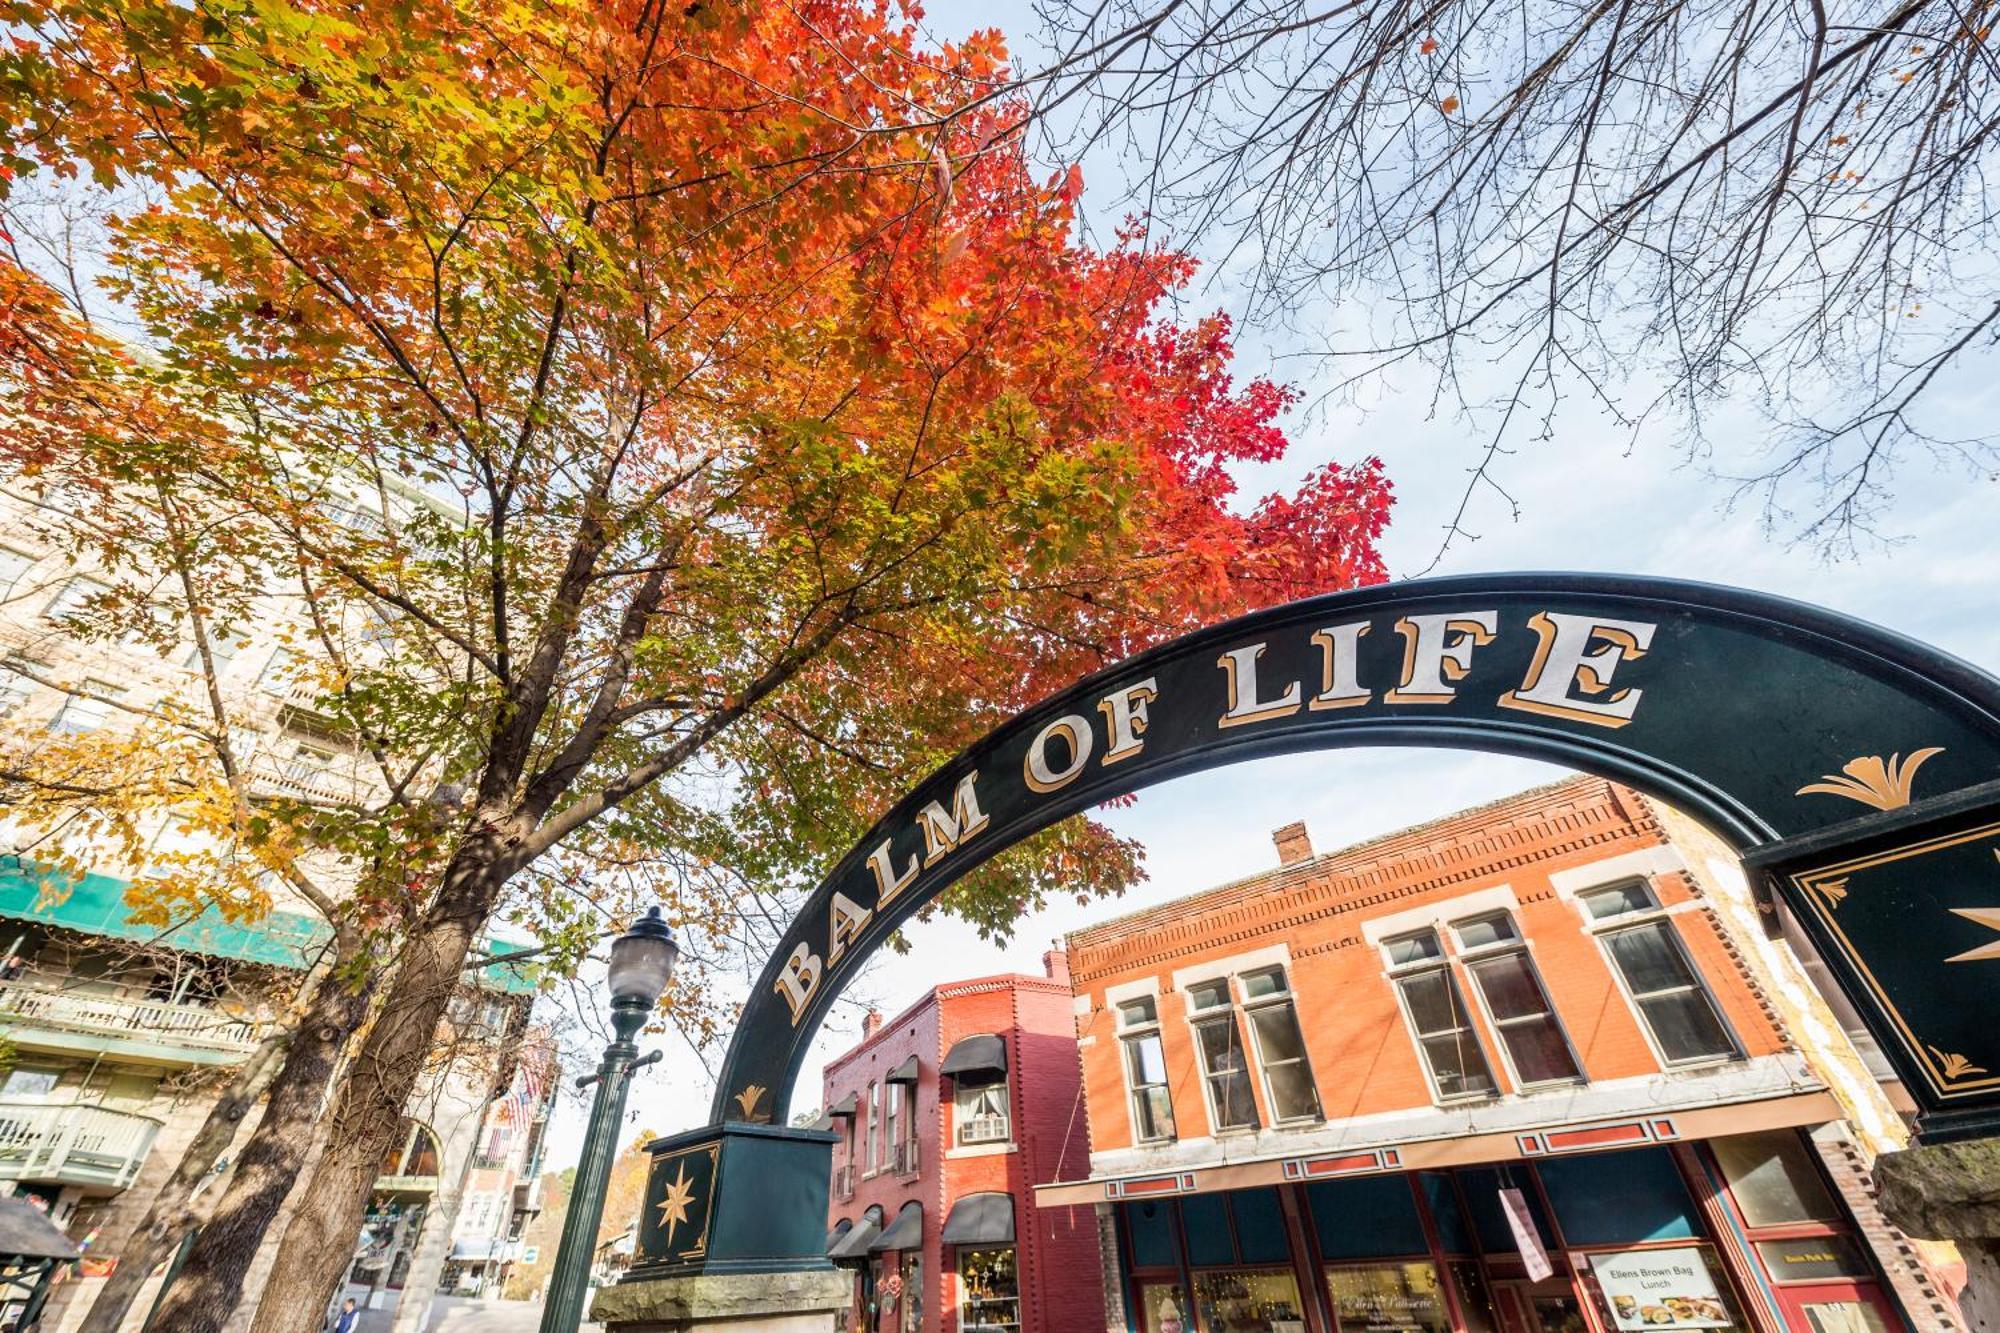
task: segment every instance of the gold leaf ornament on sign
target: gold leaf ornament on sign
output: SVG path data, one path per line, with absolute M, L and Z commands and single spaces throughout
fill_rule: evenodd
M 1913 780 L 1918 769 L 1930 758 L 1943 752 L 1943 747 L 1927 747 L 1914 751 L 1905 759 L 1900 753 L 1891 755 L 1886 761 L 1879 756 L 1861 756 L 1849 761 L 1838 775 L 1824 775 L 1821 780 L 1801 787 L 1795 795 L 1824 794 L 1840 796 L 1883 811 L 1902 808 L 1910 803 Z
M 1935 1047 L 1925 1047 L 1938 1062 L 1945 1078 L 1955 1080 L 1973 1074 L 1982 1074 L 1988 1072 L 1985 1068 L 1972 1063 L 1967 1057 L 1959 1053 L 1942 1051 Z
M 746 1122 L 757 1122 L 756 1107 L 768 1089 L 753 1083 L 747 1085 L 733 1098 L 739 1106 Z

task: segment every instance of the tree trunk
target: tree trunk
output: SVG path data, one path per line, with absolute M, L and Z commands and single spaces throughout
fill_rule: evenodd
M 193 1193 L 232 1139 L 240 1123 L 264 1093 L 280 1066 L 292 1033 L 283 1029 L 266 1038 L 232 1079 L 185 1150 L 173 1173 L 161 1186 L 132 1235 L 120 1251 L 118 1264 L 89 1308 L 76 1333 L 116 1333 L 155 1267 L 167 1259 L 186 1233 L 198 1221 L 201 1210 L 192 1204 Z
M 395 981 L 338 1089 L 327 1145 L 304 1189 L 285 1235 L 270 1279 L 260 1299 L 250 1333 L 318 1333 L 340 1277 L 350 1263 L 371 1192 L 386 1155 L 394 1148 L 406 1107 L 452 997 L 461 984 L 468 955 L 496 900 L 505 875 L 493 868 L 496 836 L 466 843 L 445 873 L 439 894 L 406 941 Z
M 180 1333 L 218 1333 L 238 1303 L 246 1275 L 263 1238 L 291 1191 L 316 1140 L 320 1113 L 342 1051 L 368 1011 L 368 990 L 344 982 L 335 971 L 315 992 L 295 1032 L 283 1066 L 273 1083 L 264 1116 L 239 1157 L 228 1188 L 189 1253 L 186 1262 L 148 1327 Z

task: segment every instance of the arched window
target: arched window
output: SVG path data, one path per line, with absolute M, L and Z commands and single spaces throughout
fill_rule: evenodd
M 385 1157 L 379 1174 L 384 1176 L 411 1177 L 437 1176 L 440 1170 L 440 1154 L 438 1142 L 430 1130 L 418 1122 L 406 1117 L 400 1122 L 398 1137 L 390 1151 Z

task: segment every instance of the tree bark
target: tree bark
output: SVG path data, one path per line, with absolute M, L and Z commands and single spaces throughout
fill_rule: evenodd
M 263 1095 L 279 1069 L 292 1033 L 284 1029 L 263 1040 L 218 1098 L 169 1177 L 158 1190 L 132 1236 L 120 1250 L 118 1265 L 98 1292 L 76 1333 L 116 1333 L 154 1268 L 167 1259 L 189 1229 L 198 1223 L 203 1210 L 193 1203 L 194 1192 L 233 1137 L 241 1121 Z
M 501 835 L 491 831 L 464 844 L 444 875 L 439 894 L 408 937 L 392 987 L 342 1081 L 332 1115 L 327 1145 L 304 1189 L 283 1238 L 271 1277 L 260 1298 L 250 1333 L 318 1333 L 340 1277 L 350 1263 L 369 1197 L 386 1155 L 393 1149 L 406 1107 L 451 998 L 462 983 L 464 965 L 506 878 L 498 866 Z
M 283 1067 L 273 1082 L 264 1116 L 240 1156 L 229 1185 L 189 1253 L 184 1265 L 148 1327 L 182 1333 L 218 1333 L 236 1308 L 247 1273 L 264 1236 L 290 1193 L 318 1136 L 321 1109 L 343 1050 L 368 1011 L 368 990 L 342 981 L 337 971 L 317 988 L 290 1044 Z M 351 1255 L 351 1242 L 341 1253 Z

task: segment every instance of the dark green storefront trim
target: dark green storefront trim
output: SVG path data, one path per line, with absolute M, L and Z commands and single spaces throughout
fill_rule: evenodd
M 330 931 L 318 920 L 294 913 L 274 911 L 252 924 L 231 923 L 211 906 L 195 919 L 165 927 L 133 921 L 126 900 L 128 881 L 93 873 L 80 878 L 40 871 L 16 855 L 0 855 L 0 917 L 27 921 L 101 937 L 137 942 L 235 961 L 294 969 L 307 968 L 316 949 L 330 937 Z M 536 989 L 530 969 L 519 963 L 482 968 L 477 981 L 486 988 L 522 995 Z M 520 951 L 527 946 L 518 942 L 483 940 L 486 952 L 496 955 Z

